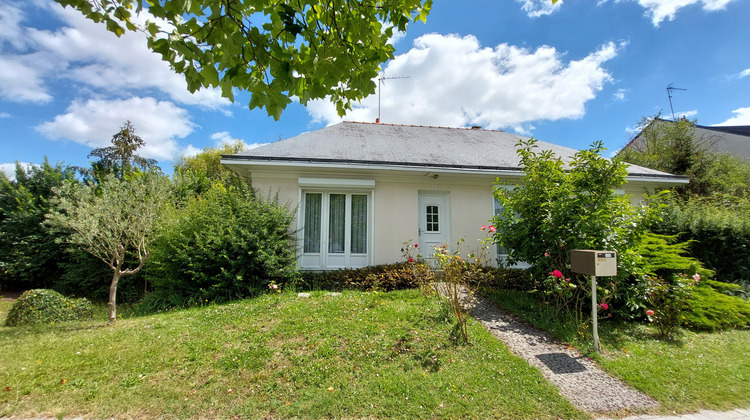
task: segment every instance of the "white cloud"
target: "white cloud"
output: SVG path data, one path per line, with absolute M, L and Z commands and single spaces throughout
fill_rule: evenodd
M 191 144 L 188 145 L 188 146 L 184 148 L 180 154 L 183 158 L 188 158 L 193 157 L 197 155 L 202 152 L 202 149 L 196 147 Z
M 739 75 L 740 79 L 741 78 L 745 77 L 750 76 L 750 68 L 743 70 Z
M 638 4 L 646 9 L 645 15 L 650 17 L 654 26 L 659 26 L 662 21 L 666 19 L 670 21 L 674 19 L 679 9 L 696 4 L 700 4 L 705 11 L 716 11 L 725 9 L 727 5 L 734 0 L 637 0 Z
M 691 110 L 687 111 L 676 112 L 675 115 L 678 118 L 684 118 L 689 119 L 694 118 L 699 114 L 698 110 Z
M 544 46 L 533 51 L 503 43 L 493 48 L 481 47 L 474 36 L 428 34 L 416 39 L 412 49 L 388 62 L 386 73 L 395 76 L 410 76 L 409 79 L 386 81 L 381 90 L 382 122 L 395 123 L 452 126 L 480 125 L 486 128 L 501 128 L 508 127 L 524 132 L 530 129 L 532 121 L 582 118 L 585 113 L 585 104 L 594 97 L 611 78 L 603 64 L 617 55 L 618 46 L 609 42 L 580 60 L 562 61 L 561 55 L 554 47 Z M 374 122 L 378 114 L 378 98 L 376 94 L 364 99 L 344 119 Z M 331 124 L 341 121 L 331 103 L 319 100 L 309 103 L 307 109 L 313 119 Z
M 561 0 L 554 4 L 549 0 L 515 0 L 518 2 L 523 4 L 521 9 L 526 12 L 529 17 L 538 17 L 551 14 L 559 9 L 562 5 L 563 1 Z
M 0 163 L 0 172 L 3 172 L 9 180 L 14 181 L 16 178 L 16 163 Z M 27 172 L 31 167 L 38 166 L 38 165 L 32 163 L 24 162 L 18 162 Z
M 65 114 L 57 115 L 54 119 L 37 126 L 37 130 L 49 139 L 67 139 L 94 148 L 111 146 L 111 138 L 120 128 L 126 120 L 130 120 L 136 129 L 136 134 L 142 138 L 146 144 L 140 153 L 145 157 L 160 159 L 171 159 L 179 154 L 177 139 L 186 137 L 193 131 L 194 125 L 189 119 L 187 111 L 167 101 L 160 102 L 153 98 L 134 97 L 124 100 L 89 100 L 85 102 L 74 101 L 68 108 Z
M 5 56 L 0 56 L 0 96 L 8 101 L 19 102 L 46 103 L 51 101 L 52 97 L 43 85 L 42 77 L 37 67 L 26 63 L 27 58 L 23 56 L 13 55 L 7 55 Z
M 628 90 L 620 88 L 622 89 L 618 89 L 613 95 L 617 101 L 625 101 L 625 96 Z
M 0 112 L 0 119 L 9 118 L 11 118 L 11 114 L 4 112 Z
M 87 87 L 106 92 L 112 95 L 129 96 L 143 90 L 164 92 L 176 103 L 201 106 L 211 109 L 222 108 L 230 102 L 221 96 L 219 89 L 203 89 L 191 94 L 182 75 L 175 74 L 166 62 L 147 48 L 145 34 L 141 32 L 127 32 L 119 38 L 106 30 L 105 26 L 87 19 L 78 11 L 50 3 L 41 3 L 48 13 L 54 14 L 63 22 L 63 26 L 53 30 L 32 28 L 22 24 L 22 13 L 11 6 L 0 6 L 0 22 L 9 21 L 11 29 L 0 30 L 0 39 L 23 40 L 23 45 L 16 41 L 15 48 L 25 47 L 24 54 L 7 55 L 1 48 L 5 61 L 0 68 L 10 65 L 15 67 L 14 73 L 23 75 L 29 93 L 15 98 L 19 102 L 39 102 L 51 99 L 46 85 L 56 79 L 65 78 Z M 154 18 L 144 10 L 135 20 L 141 23 Z M 9 83 L 2 76 L 10 70 L 0 73 L 0 84 L 4 86 Z M 12 100 L 6 92 L 4 87 L 0 94 Z
M 215 147 L 221 147 L 226 144 L 235 142 L 236 140 L 242 141 L 241 139 L 232 137 L 228 131 L 223 131 L 214 133 L 209 137 L 213 140 Z
M 9 4 L 0 4 L 0 45 L 7 43 L 15 49 L 19 50 L 23 48 L 25 44 L 25 38 L 21 35 L 22 31 L 20 23 L 24 18 L 22 10 L 15 7 Z
M 742 107 L 744 108 L 739 108 L 733 111 L 734 116 L 719 124 L 716 124 L 716 126 L 735 126 L 750 125 L 750 107 Z

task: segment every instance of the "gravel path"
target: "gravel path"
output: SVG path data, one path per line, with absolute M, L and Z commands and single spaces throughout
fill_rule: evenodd
M 611 376 L 602 370 L 592 361 L 571 348 L 565 346 L 547 334 L 517 319 L 511 314 L 497 307 L 493 302 L 481 296 L 475 296 L 469 304 L 471 308 L 471 315 L 485 326 L 494 336 L 503 341 L 512 353 L 527 360 L 530 364 L 538 368 L 548 380 L 558 387 L 562 395 L 572 402 L 577 407 L 588 412 L 606 412 L 620 410 L 640 410 L 656 407 L 659 403 L 646 395 L 627 386 L 624 382 Z

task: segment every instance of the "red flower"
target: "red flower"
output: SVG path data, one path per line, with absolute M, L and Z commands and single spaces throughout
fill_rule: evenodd
M 414 261 L 414 259 L 413 258 L 409 258 L 409 263 L 413 263 Z
M 652 316 L 654 315 L 654 311 L 649 309 L 650 310 L 646 310 L 647 317 L 648 316 Z
M 496 233 L 497 231 L 496 227 L 492 225 L 489 226 L 489 231 L 492 233 Z
M 418 244 L 415 243 L 414 246 L 416 248 L 418 248 Z
M 555 270 L 549 274 L 557 278 L 559 278 L 563 277 L 563 275 L 559 270 Z
M 601 303 L 600 307 L 605 310 L 608 310 L 609 308 L 609 306 L 605 303 Z

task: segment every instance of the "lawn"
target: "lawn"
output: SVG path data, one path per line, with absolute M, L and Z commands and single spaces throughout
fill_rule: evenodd
M 471 345 L 461 346 L 449 340 L 453 320 L 436 299 L 415 290 L 386 293 L 345 292 L 341 297 L 315 291 L 310 298 L 299 298 L 293 294 L 270 295 L 226 305 L 214 305 L 153 315 L 121 319 L 114 326 L 105 326 L 105 319 L 32 328 L 0 328 L 0 416 L 53 416 L 207 418 L 301 417 L 306 418 L 589 418 L 560 396 L 555 388 L 525 362 L 513 355 L 477 323 L 470 324 Z M 7 307 L 1 307 L 0 319 L 7 313 Z
M 736 330 L 714 333 L 702 333 L 683 329 L 676 340 L 666 341 L 657 337 L 656 330 L 653 326 L 636 323 L 613 322 L 605 319 L 599 322 L 599 333 L 604 352 L 601 356 L 593 355 L 603 368 L 622 379 L 635 388 L 644 392 L 661 402 L 661 413 L 688 412 L 702 409 L 725 410 L 750 407 L 750 330 Z M 563 323 L 558 313 L 540 304 L 527 293 L 515 291 L 498 291 L 486 294 L 501 306 L 512 311 L 529 322 L 549 331 L 559 339 L 577 347 L 582 353 L 590 352 L 590 342 L 576 331 Z

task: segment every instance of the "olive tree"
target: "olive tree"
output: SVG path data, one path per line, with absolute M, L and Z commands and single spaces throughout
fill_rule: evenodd
M 109 293 L 109 323 L 116 321 L 116 300 L 118 283 L 121 277 L 134 274 L 142 268 L 150 256 L 150 250 L 161 209 L 169 195 L 169 178 L 154 172 L 134 172 L 121 180 L 113 175 L 106 176 L 97 184 L 85 184 L 67 183 L 55 190 L 58 202 L 57 206 L 47 217 L 47 224 L 61 228 L 70 233 L 64 240 L 79 246 L 85 251 L 107 264 L 113 272 Z

